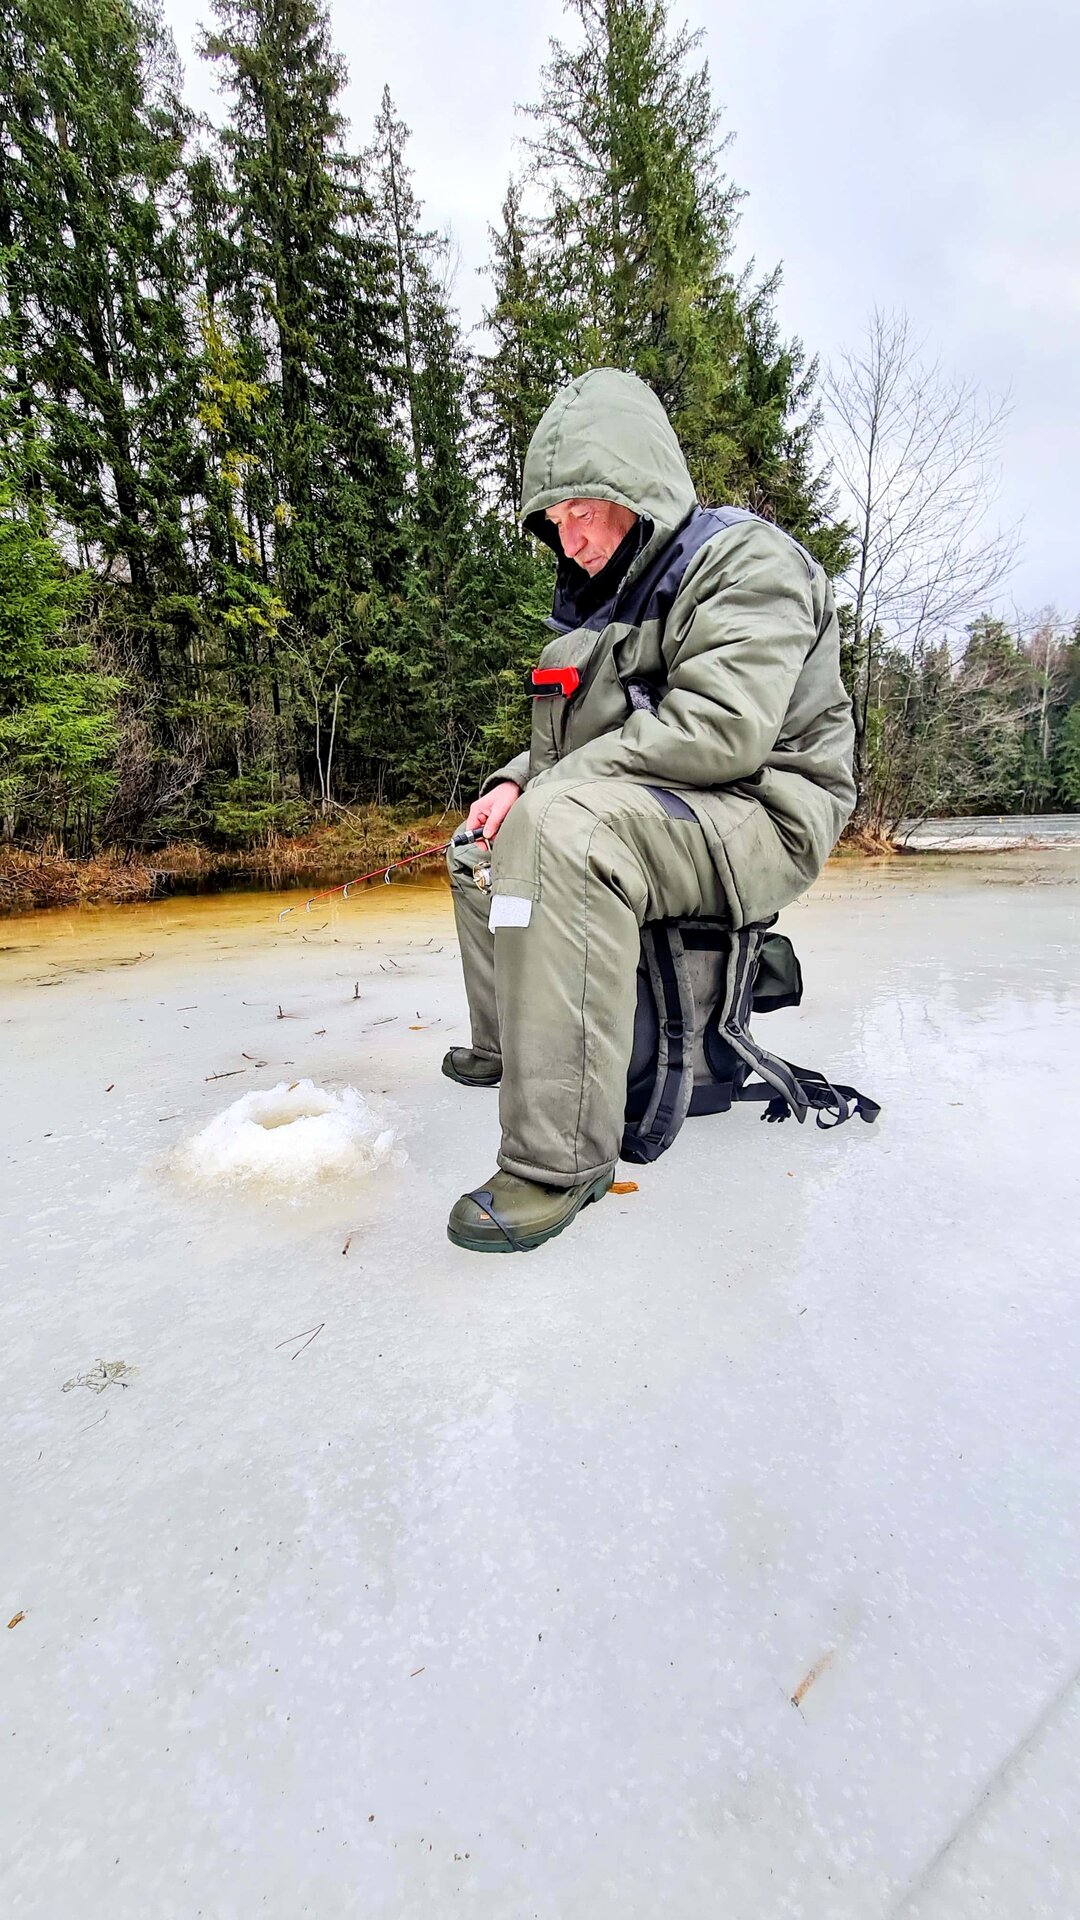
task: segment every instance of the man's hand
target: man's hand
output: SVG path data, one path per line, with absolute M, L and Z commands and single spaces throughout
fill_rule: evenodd
M 482 829 L 484 838 L 490 845 L 510 809 L 520 796 L 522 790 L 514 781 L 503 781 L 473 803 L 466 820 L 466 827 L 471 831 Z

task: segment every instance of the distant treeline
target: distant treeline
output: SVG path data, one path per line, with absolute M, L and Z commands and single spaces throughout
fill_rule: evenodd
M 337 106 L 345 75 L 316 0 L 219 0 L 201 54 L 216 67 L 228 115 L 216 131 L 184 107 L 174 50 L 154 11 L 118 0 L 0 0 L 0 836 L 25 846 L 146 847 L 179 836 L 237 845 L 287 831 L 354 799 L 451 806 L 527 735 L 526 674 L 542 641 L 551 563 L 515 526 L 524 448 L 557 385 L 592 364 L 630 367 L 651 383 L 675 421 L 703 500 L 735 500 L 779 521 L 841 577 L 857 549 L 857 529 L 843 522 L 817 435 L 816 367 L 776 323 L 776 275 L 758 281 L 733 264 L 739 191 L 725 177 L 707 71 L 661 0 L 573 0 L 574 46 L 554 45 L 539 81 L 522 179 L 510 182 L 492 238 L 486 325 L 479 348 L 465 339 L 449 292 L 449 242 L 426 229 L 407 159 L 408 134 L 387 91 L 367 149 L 354 153 Z M 852 684 L 861 689 L 862 817 L 883 822 L 907 810 L 1080 804 L 1080 645 L 1052 620 L 1020 637 L 984 618 L 969 630 L 965 652 L 939 636 L 905 653 L 850 616 Z

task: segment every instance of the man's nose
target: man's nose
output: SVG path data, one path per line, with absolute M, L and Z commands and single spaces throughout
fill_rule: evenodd
M 587 543 L 585 531 L 571 523 L 567 523 L 561 531 L 561 540 L 564 552 L 567 556 L 572 558 Z

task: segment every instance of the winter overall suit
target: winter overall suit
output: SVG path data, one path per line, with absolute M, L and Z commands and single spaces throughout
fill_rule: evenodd
M 598 368 L 559 391 L 535 431 L 524 467 L 522 521 L 559 555 L 551 638 L 538 664 L 578 669 L 577 690 L 534 700 L 531 747 L 485 783 L 513 780 L 523 789 L 490 848 L 455 849 L 449 863 L 475 1052 L 501 1066 L 499 1167 L 553 1188 L 573 1188 L 613 1167 L 618 1156 L 633 1035 L 641 924 L 670 916 L 725 916 L 736 927 L 772 917 L 815 879 L 853 807 L 852 720 L 839 672 L 839 635 L 830 582 L 799 545 L 760 518 L 731 509 L 701 510 L 675 433 L 652 391 L 631 374 Z M 574 497 L 616 501 L 640 517 L 619 554 L 595 580 L 564 558 L 545 509 Z M 474 885 L 473 869 L 491 857 L 491 894 Z

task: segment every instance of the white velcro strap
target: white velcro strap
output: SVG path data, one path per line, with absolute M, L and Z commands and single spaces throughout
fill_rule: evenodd
M 493 931 L 503 927 L 526 928 L 530 923 L 533 903 L 531 898 L 511 895 L 493 894 L 489 914 L 489 929 Z

